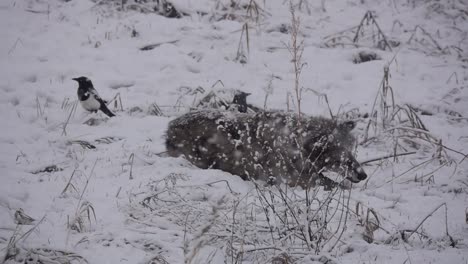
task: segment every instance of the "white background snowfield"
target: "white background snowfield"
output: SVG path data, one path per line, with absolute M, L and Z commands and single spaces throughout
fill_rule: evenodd
M 294 13 L 300 20 L 299 28 L 292 26 L 291 2 L 280 0 L 178 0 L 172 2 L 181 18 L 168 18 L 154 11 L 154 1 L 24 0 L 1 0 L 0 5 L 0 263 L 344 263 L 468 263 L 468 44 L 468 3 L 463 0 L 352 0 L 292 1 Z M 251 93 L 248 102 L 262 109 L 298 111 L 292 50 L 293 28 L 297 29 L 298 46 L 303 49 L 298 87 L 302 92 L 301 111 L 305 114 L 356 120 L 357 159 L 363 162 L 368 179 L 349 188 L 325 191 L 320 187 L 306 191 L 285 186 L 268 186 L 263 182 L 252 182 L 219 170 L 197 168 L 181 157 L 176 158 L 164 156 L 164 137 L 168 122 L 193 108 L 199 100 L 212 91 L 240 90 Z M 109 119 L 102 114 L 86 113 L 77 102 L 77 83 L 70 79 L 88 76 L 116 116 Z M 371 54 L 371 60 L 364 62 L 360 54 Z M 381 159 L 396 154 L 401 156 Z

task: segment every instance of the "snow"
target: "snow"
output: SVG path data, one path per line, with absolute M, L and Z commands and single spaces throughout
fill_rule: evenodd
M 459 0 L 447 1 L 307 1 L 309 6 L 296 13 L 301 19 L 300 38 L 304 39 L 303 68 L 299 81 L 304 88 L 301 111 L 307 114 L 329 117 L 329 106 L 334 115 L 358 108 L 360 116 L 351 116 L 359 123 L 354 132 L 360 142 L 364 141 L 369 118 L 361 117 L 366 113 L 370 114 L 386 67 L 390 68 L 389 82 L 396 105 L 430 112 L 419 117 L 429 132 L 428 140 L 424 141 L 407 131 L 370 128 L 369 134 L 377 138 L 357 147 L 357 159 L 363 161 L 393 153 L 396 143 L 398 152 L 415 151 L 412 155 L 368 163 L 363 166 L 369 178 L 347 190 L 324 191 L 321 187 L 307 193 L 315 198 L 306 215 L 305 190 L 282 187 L 297 218 L 290 217 L 286 226 L 281 221 L 281 214 L 289 212 L 277 188 L 247 181 L 223 171 L 199 169 L 184 159 L 165 156 L 165 131 L 169 122 L 187 111 L 204 95 L 222 89 L 238 89 L 249 93 L 248 102 L 261 108 L 286 110 L 294 108 L 293 99 L 294 73 L 290 53 L 285 45 L 291 42 L 291 36 L 278 31 L 282 24 L 290 27 L 291 16 L 287 1 L 255 1 L 264 12 L 257 21 L 245 17 L 245 10 L 222 10 L 220 3 L 227 7 L 229 1 L 173 0 L 176 8 L 192 15 L 173 20 L 156 14 L 144 14 L 88 1 L 2 0 L 0 4 L 0 171 L 0 259 L 15 253 L 4 263 L 41 263 L 23 261 L 28 255 L 41 259 L 42 263 L 65 263 L 56 256 L 70 251 L 92 263 L 179 263 L 267 263 L 284 252 L 300 263 L 468 263 L 468 158 L 462 156 L 468 154 L 468 41 L 467 2 Z M 346 46 L 324 47 L 324 38 L 358 25 L 367 10 L 372 10 L 381 29 L 390 38 L 401 43 L 390 52 L 371 47 L 372 39 L 366 39 L 360 47 Z M 108 106 L 118 116 L 108 119 L 103 113 L 89 114 L 77 102 L 75 77 L 89 77 L 102 98 L 113 102 Z M 331 220 L 326 230 L 317 232 L 330 240 L 317 242 L 321 246 L 308 248 L 297 230 L 316 212 L 317 221 Z M 240 40 L 248 63 L 235 61 L 243 26 L 246 20 L 249 26 L 249 54 L 245 38 Z M 381 59 L 354 65 L 353 57 L 363 50 L 376 52 Z M 31 225 L 16 225 L 15 214 L 20 208 L 36 221 Z M 338 212 L 329 219 L 317 204 L 318 200 Z M 369 244 L 362 237 L 377 221 L 379 227 L 371 232 L 372 240 Z M 152 104 L 159 105 L 165 116 L 151 115 Z M 432 139 L 440 140 L 447 148 L 440 152 Z M 141 51 L 141 46 L 158 44 L 153 50 Z M 218 19 L 230 11 L 234 20 Z M 266 202 L 272 202 L 280 212 L 276 214 Z M 317 94 L 326 94 L 329 105 Z M 72 263 L 86 263 L 76 257 Z M 383 120 L 379 109 L 377 120 Z M 139 36 L 131 37 L 134 29 Z

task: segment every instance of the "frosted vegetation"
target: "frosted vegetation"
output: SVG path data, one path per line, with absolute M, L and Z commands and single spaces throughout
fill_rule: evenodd
M 320 0 L 48 0 L 1 0 L 0 5 L 0 115 L 2 122 L 0 137 L 0 263 L 298 263 L 468 263 L 468 3 L 463 0 Z M 196 122 L 191 127 L 180 126 L 177 136 L 190 138 L 181 145 L 189 148 L 202 128 L 217 131 L 231 127 L 228 145 L 237 151 L 223 157 L 229 167 L 241 162 L 249 172 L 262 170 L 261 178 L 213 165 L 211 157 L 222 151 L 199 146 L 209 154 L 201 165 L 191 157 L 174 157 L 166 149 L 166 130 L 186 113 L 203 110 L 223 120 Z M 77 100 L 77 84 L 72 78 L 87 76 L 116 117 L 85 111 Z M 311 167 L 311 158 L 299 155 L 304 148 L 322 147 L 324 142 L 340 149 L 338 156 L 326 151 L 323 162 L 341 167 Z M 287 157 L 270 159 L 272 167 L 256 162 L 266 154 L 265 145 L 277 149 Z M 266 111 L 281 116 L 264 124 L 259 117 Z M 270 129 L 266 137 L 248 138 L 249 133 Z M 349 130 L 337 130 L 341 124 L 352 124 Z M 294 129 L 281 129 L 282 119 Z M 310 174 L 321 178 L 310 185 Z M 311 135 L 321 134 L 311 142 L 306 140 Z M 244 155 L 250 146 L 257 149 Z

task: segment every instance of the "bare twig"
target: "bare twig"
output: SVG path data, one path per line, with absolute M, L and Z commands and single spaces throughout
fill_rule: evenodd
M 65 193 L 68 189 L 69 187 L 74 188 L 72 189 L 78 193 L 78 191 L 72 183 L 72 181 L 76 171 L 76 170 L 77 169 L 73 170 L 72 174 L 69 179 L 64 189 L 62 190 L 61 195 L 65 194 Z
M 226 184 L 228 188 L 232 195 L 233 193 L 234 195 L 234 192 L 230 186 L 228 181 L 224 180 L 218 180 L 220 181 L 209 182 L 211 183 L 206 183 L 206 185 L 211 186 L 214 184 L 222 182 L 226 183 Z
M 445 207 L 445 229 L 446 235 L 450 238 L 452 245 L 454 242 L 454 241 L 452 237 L 450 235 L 448 231 L 447 209 L 447 205 L 446 203 L 442 203 L 442 204 L 438 206 L 422 220 L 410 234 L 406 238 L 406 240 L 409 240 L 412 235 L 421 227 L 424 222 L 436 212 L 439 208 L 444 207 Z
M 70 110 L 69 114 L 66 121 L 65 121 L 63 125 L 62 136 L 66 136 L 67 134 L 66 129 L 70 120 L 72 115 L 75 113 L 77 107 L 78 101 L 75 101 L 72 106 Z
M 244 51 L 243 39 L 245 38 L 245 42 L 247 47 L 247 55 L 250 54 L 250 50 L 249 31 L 249 27 L 247 22 L 245 22 L 242 27 L 242 29 L 239 41 L 238 46 L 237 52 L 235 60 L 241 62 L 239 63 L 243 64 L 247 63 L 247 57 Z
M 178 42 L 180 40 L 171 40 L 173 41 L 169 41 L 153 44 L 149 44 L 144 46 L 140 48 L 138 48 L 142 51 L 146 51 L 151 50 L 164 44 L 174 44 Z
M 130 165 L 130 169 L 129 178 L 131 180 L 133 179 L 133 175 L 132 173 L 133 169 L 134 157 L 135 156 L 134 153 L 131 153 L 131 154 L 128 160 L 128 164 Z
M 11 48 L 9 49 L 8 54 L 10 55 L 16 48 L 18 43 L 23 44 L 21 39 L 19 38 L 17 38 L 15 42 Z
M 379 157 L 366 160 L 359 162 L 362 165 L 370 163 L 377 161 L 378 161 L 390 158 L 394 158 L 400 156 L 402 156 L 411 155 L 416 153 L 418 153 L 413 151 L 413 152 L 400 153 L 396 154 L 392 154 L 386 155 Z

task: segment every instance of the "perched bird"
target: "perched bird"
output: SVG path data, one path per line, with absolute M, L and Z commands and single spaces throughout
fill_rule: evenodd
M 235 94 L 232 102 L 228 107 L 229 110 L 232 110 L 237 111 L 241 113 L 254 112 L 260 112 L 263 110 L 262 109 L 247 103 L 247 96 L 251 95 L 250 93 L 242 92 L 244 91 L 237 90 Z
M 237 110 L 242 113 L 246 113 L 247 111 L 248 106 L 247 101 L 247 96 L 251 95 L 250 94 L 242 91 L 237 91 L 235 95 L 234 96 L 231 106 L 229 108 L 235 107 L 233 108 L 236 110 Z
M 105 114 L 110 117 L 116 116 L 107 108 L 106 102 L 99 95 L 97 91 L 93 86 L 91 80 L 86 77 L 80 77 L 71 79 L 77 81 L 79 85 L 77 93 L 78 94 L 78 98 L 83 108 L 88 111 L 92 112 L 96 112 L 100 110 Z

